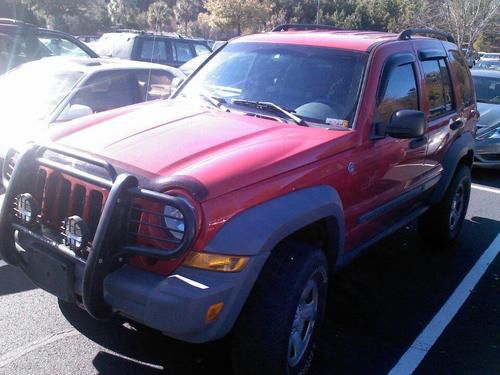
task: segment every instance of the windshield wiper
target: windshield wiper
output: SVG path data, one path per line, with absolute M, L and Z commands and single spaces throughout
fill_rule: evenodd
M 285 117 L 291 120 L 297 124 L 303 126 L 308 126 L 306 122 L 300 117 L 292 113 L 288 110 L 281 107 L 271 102 L 264 102 L 254 101 L 239 99 L 232 100 L 232 104 L 253 107 L 257 109 L 275 113 Z
M 225 111 L 229 111 L 229 109 L 225 106 L 223 105 L 227 103 L 225 99 L 221 97 L 217 97 L 207 93 L 201 93 L 200 96 L 206 101 L 213 106 L 217 108 L 223 109 Z

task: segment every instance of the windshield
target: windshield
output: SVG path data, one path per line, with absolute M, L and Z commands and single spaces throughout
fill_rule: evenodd
M 37 63 L 22 66 L 0 77 L 0 86 L 2 89 L 0 92 L 0 103 L 2 103 L 2 116 L 7 115 L 7 118 L 13 120 L 31 120 L 35 121 L 44 119 L 50 115 L 57 105 L 68 93 L 75 85 L 84 74 L 78 71 L 66 71 L 62 69 L 48 69 L 44 67 L 48 64 L 42 65 Z
M 179 96 L 196 99 L 202 95 L 222 99 L 230 105 L 234 99 L 261 102 L 271 102 L 299 116 L 307 121 L 325 124 L 351 126 L 355 113 L 363 74 L 368 54 L 321 47 L 282 44 L 260 43 L 234 43 L 228 45 L 209 61 L 184 87 Z
M 477 76 L 473 76 L 473 79 L 475 87 L 477 100 L 479 102 L 496 104 L 500 104 L 500 78 L 482 77 Z
M 492 60 L 493 61 L 480 61 L 475 65 L 473 69 L 479 69 L 496 70 L 500 71 L 500 61 L 496 61 Z

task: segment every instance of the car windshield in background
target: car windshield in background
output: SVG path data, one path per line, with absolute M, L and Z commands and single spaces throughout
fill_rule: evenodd
M 0 77 L 0 86 L 2 89 L 0 92 L 0 103 L 2 103 L 2 116 L 6 116 L 9 119 L 22 119 L 28 121 L 32 120 L 34 121 L 43 119 L 51 113 L 55 107 L 68 93 L 82 77 L 84 73 L 77 71 L 66 71 L 62 69 L 49 68 L 45 69 L 39 64 L 28 64 L 20 67 Z
M 498 61 L 490 60 L 492 61 L 480 61 L 475 65 L 473 69 L 478 69 L 495 70 L 500 71 L 500 60 Z
M 475 86 L 477 101 L 480 102 L 485 103 L 500 104 L 500 78 L 495 78 L 487 77 L 473 76 Z
M 179 96 L 191 98 L 200 97 L 200 93 L 204 96 L 214 98 L 230 105 L 234 101 L 270 102 L 299 116 L 306 121 L 330 125 L 351 126 L 355 113 L 363 74 L 367 59 L 367 54 L 322 47 L 264 43 L 234 43 L 228 45 L 208 62 L 186 85 Z

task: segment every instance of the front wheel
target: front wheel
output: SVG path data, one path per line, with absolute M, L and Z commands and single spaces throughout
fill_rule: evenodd
M 310 246 L 287 242 L 278 247 L 272 254 L 265 266 L 240 316 L 233 333 L 232 346 L 233 367 L 236 374 L 305 374 L 310 367 L 316 348 L 317 333 L 324 317 L 327 288 L 327 259 L 321 250 Z
M 471 189 L 471 172 L 469 166 L 463 165 L 456 172 L 444 197 L 438 204 L 427 211 L 421 218 L 419 222 L 419 229 L 422 236 L 431 243 L 442 246 L 447 246 L 457 238 L 462 226 L 467 210 L 469 202 Z

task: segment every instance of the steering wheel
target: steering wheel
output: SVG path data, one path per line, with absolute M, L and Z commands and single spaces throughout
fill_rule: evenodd
M 331 118 L 338 119 L 338 114 L 325 99 L 318 99 L 311 102 L 306 103 L 300 106 L 295 109 L 295 113 L 300 116 L 307 117 L 315 119 L 324 119 L 325 122 L 327 118 Z

